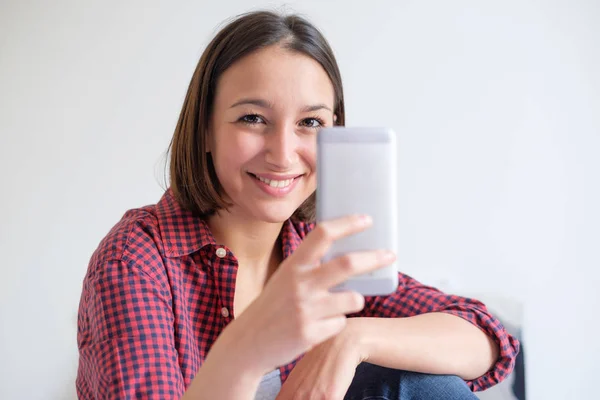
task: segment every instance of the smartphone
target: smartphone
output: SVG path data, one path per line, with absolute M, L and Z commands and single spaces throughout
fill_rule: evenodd
M 322 261 L 326 262 L 337 256 L 351 252 L 381 249 L 385 249 L 397 252 L 398 227 L 397 218 L 397 156 L 396 136 L 393 130 L 385 128 L 363 128 L 330 127 L 321 129 L 317 135 L 317 223 L 351 214 L 367 214 L 373 218 L 373 225 L 365 231 L 340 240 L 334 243 Z M 336 291 L 350 290 L 356 291 L 366 296 L 385 295 L 395 292 L 398 285 L 398 273 L 397 262 L 366 274 L 354 277 L 332 289 Z

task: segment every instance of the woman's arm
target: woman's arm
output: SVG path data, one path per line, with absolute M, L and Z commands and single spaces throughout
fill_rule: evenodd
M 233 325 L 229 325 L 221 334 L 212 347 L 206 358 L 204 363 L 183 396 L 181 400 L 207 400 L 218 399 L 253 400 L 262 376 L 267 372 L 258 368 L 251 355 L 245 355 L 243 349 L 248 347 L 242 343 L 244 336 L 233 334 Z
M 368 335 L 378 335 L 373 340 L 385 340 L 398 352 L 391 352 L 383 359 L 378 357 L 379 351 L 375 349 L 374 359 L 382 362 L 391 361 L 386 357 L 392 357 L 397 361 L 401 356 L 403 365 L 410 370 L 417 370 L 428 373 L 440 373 L 440 365 L 446 373 L 462 376 L 473 391 L 485 390 L 506 378 L 512 370 L 519 350 L 519 342 L 506 332 L 500 321 L 490 314 L 485 305 L 476 300 L 444 293 L 432 287 L 427 286 L 404 274 L 399 273 L 399 285 L 396 291 L 388 296 L 368 297 L 363 312 L 351 315 L 355 317 L 375 317 L 367 326 L 391 328 L 385 329 L 362 331 Z M 407 348 L 403 348 L 404 342 L 412 344 Z M 380 317 L 391 321 L 377 321 Z M 449 370 L 443 366 L 453 368 Z
M 253 361 L 243 355 L 250 346 L 233 341 L 233 336 L 225 330 L 214 343 L 203 365 L 187 390 L 179 363 L 179 355 L 174 342 L 174 319 L 169 296 L 164 287 L 144 271 L 143 266 L 119 260 L 95 262 L 91 267 L 91 272 L 86 276 L 80 305 L 78 327 L 78 342 L 80 355 L 77 382 L 77 390 L 79 399 L 115 398 L 180 399 L 185 392 L 184 399 L 218 399 L 253 400 L 263 371 L 253 371 Z
M 104 398 L 178 399 L 184 391 L 184 380 L 179 364 L 173 335 L 174 317 L 167 292 L 137 264 L 120 260 L 105 260 L 102 253 L 100 259 L 94 256 L 84 280 L 78 319 L 79 366 L 76 385 L 79 398 L 86 400 Z
M 459 376 L 466 380 L 473 380 L 483 375 L 491 369 L 498 357 L 499 351 L 498 345 L 486 334 L 474 325 L 457 316 L 441 313 L 430 313 L 406 318 L 350 318 L 347 328 L 356 339 L 363 359 L 370 363 L 391 368 L 434 374 L 450 374 Z

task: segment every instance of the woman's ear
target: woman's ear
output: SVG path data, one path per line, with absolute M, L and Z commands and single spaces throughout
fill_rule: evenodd
M 334 125 L 337 121 L 337 114 L 334 114 L 333 117 L 333 119 Z

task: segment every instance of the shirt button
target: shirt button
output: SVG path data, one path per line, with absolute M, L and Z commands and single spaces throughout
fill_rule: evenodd
M 223 317 L 227 318 L 229 316 L 229 312 L 227 308 L 225 307 L 224 306 L 221 310 L 221 313 Z
M 226 256 L 227 252 L 224 248 L 218 248 L 216 251 L 216 255 L 220 258 L 222 258 Z

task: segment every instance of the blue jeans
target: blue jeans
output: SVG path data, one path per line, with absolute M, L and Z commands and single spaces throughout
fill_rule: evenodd
M 367 363 L 361 363 L 357 368 L 354 378 L 343 400 L 458 400 L 477 399 L 462 379 L 456 376 L 448 375 L 432 375 L 391 369 Z

